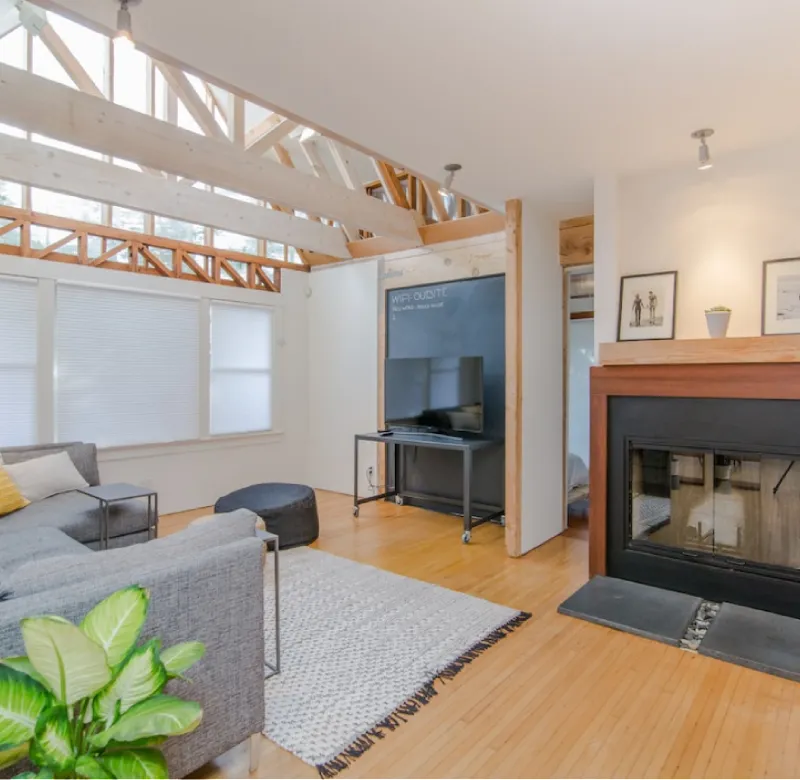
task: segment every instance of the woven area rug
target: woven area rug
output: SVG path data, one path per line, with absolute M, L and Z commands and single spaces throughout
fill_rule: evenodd
M 266 680 L 266 736 L 318 769 L 322 777 L 332 777 L 343 770 L 379 740 L 404 723 L 437 694 L 437 688 L 528 619 L 530 615 L 474 597 L 398 575 L 309 548 L 300 548 L 280 553 L 282 673 Z M 267 654 L 274 652 L 272 573 L 265 571 Z

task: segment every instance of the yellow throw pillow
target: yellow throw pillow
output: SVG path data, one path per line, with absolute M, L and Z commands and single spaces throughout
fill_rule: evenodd
M 30 503 L 21 493 L 5 469 L 0 466 L 0 517 L 25 507 Z

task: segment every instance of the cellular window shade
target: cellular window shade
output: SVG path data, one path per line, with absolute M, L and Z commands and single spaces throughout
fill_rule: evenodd
M 9 277 L 0 277 L 0 446 L 28 445 L 37 441 L 36 413 L 37 313 L 37 283 L 31 280 L 19 280 Z
M 271 430 L 272 425 L 271 369 L 272 365 L 272 311 L 263 307 L 211 302 L 210 433 L 215 434 L 230 434 Z
M 198 367 L 199 363 L 199 303 L 195 300 L 136 292 L 66 285 L 59 285 L 57 292 L 56 332 L 56 428 L 58 441 L 84 440 L 103 446 L 115 446 L 194 439 L 199 437 Z

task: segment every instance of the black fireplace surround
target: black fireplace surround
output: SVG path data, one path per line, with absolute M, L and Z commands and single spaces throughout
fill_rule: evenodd
M 709 600 L 731 602 L 800 618 L 800 401 L 613 396 L 608 399 L 607 530 L 607 575 L 696 595 Z

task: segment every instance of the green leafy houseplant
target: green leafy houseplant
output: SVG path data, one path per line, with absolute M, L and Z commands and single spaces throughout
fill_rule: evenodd
M 0 659 L 0 770 L 28 757 L 39 773 L 26 773 L 18 777 L 65 778 L 168 778 L 166 759 L 156 746 L 171 736 L 189 733 L 199 726 L 203 714 L 199 704 L 161 693 L 169 680 L 180 676 L 204 655 L 205 648 L 200 642 L 188 642 L 163 650 L 157 638 L 137 647 L 137 642 L 148 613 L 150 595 L 143 587 L 134 586 L 115 592 L 92 609 L 78 627 L 58 616 L 31 617 L 20 621 L 27 656 Z

